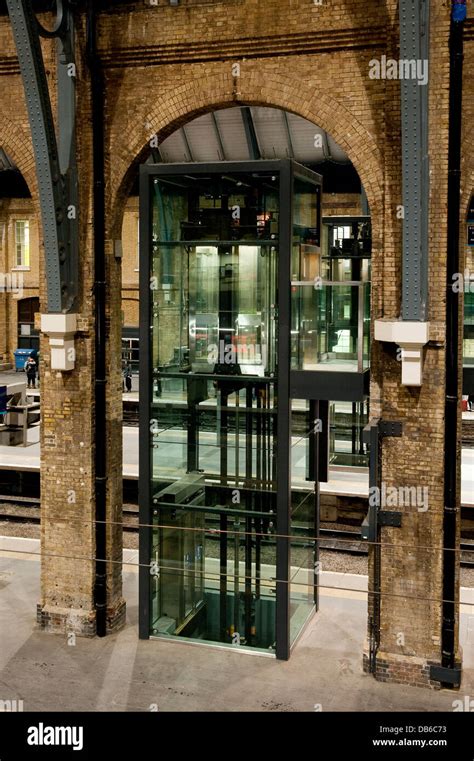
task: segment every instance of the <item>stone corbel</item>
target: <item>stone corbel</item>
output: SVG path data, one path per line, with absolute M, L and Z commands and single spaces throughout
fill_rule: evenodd
M 75 366 L 75 355 L 74 339 L 77 329 L 77 321 L 78 315 L 74 313 L 50 313 L 41 315 L 41 331 L 45 334 L 49 336 L 49 341 L 51 352 L 51 369 L 65 372 L 73 370 Z
M 380 319 L 375 321 L 374 330 L 374 338 L 379 341 L 396 343 L 401 347 L 402 375 L 402 385 L 411 386 L 422 386 L 422 378 L 423 347 L 429 342 L 430 322 L 422 322 Z

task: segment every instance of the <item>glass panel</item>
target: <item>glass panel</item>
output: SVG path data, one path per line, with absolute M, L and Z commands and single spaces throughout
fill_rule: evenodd
M 371 223 L 368 217 L 327 217 L 323 219 L 322 234 L 321 280 L 319 287 L 327 287 L 328 351 L 328 356 L 319 359 L 318 364 L 324 363 L 324 368 L 317 367 L 313 369 L 355 369 L 354 363 L 357 358 L 357 371 L 367 370 L 370 364 L 370 288 L 371 266 Z M 341 362 L 345 364 L 349 358 L 353 367 L 342 367 Z M 363 287 L 363 292 L 356 293 L 357 284 Z M 349 287 L 350 291 L 343 289 L 344 283 Z M 326 330 L 326 326 L 322 325 L 321 329 Z
M 463 364 L 466 366 L 474 366 L 474 281 L 469 283 L 470 290 L 464 293 L 464 329 L 463 352 Z
M 153 376 L 152 417 L 152 470 L 153 534 L 151 601 L 151 635 L 177 637 L 273 651 L 275 645 L 276 495 L 276 283 L 278 248 L 278 176 L 267 173 L 239 173 L 209 177 L 193 174 L 156 179 L 153 207 L 152 305 L 151 340 Z
M 362 352 L 363 370 L 369 369 L 370 365 L 371 322 L 371 286 L 370 281 L 364 284 L 362 297 L 363 303 L 363 350 Z
M 293 241 L 295 245 L 302 245 L 309 244 L 320 247 L 320 205 L 319 201 L 320 187 L 302 178 L 295 177 L 294 182 L 293 209 Z
M 292 284 L 292 330 L 291 363 L 292 369 L 303 370 L 361 371 L 369 364 L 370 340 L 370 300 L 368 283 L 347 284 L 335 281 L 304 284 L 300 281 Z
M 364 269 L 364 260 L 370 260 L 372 243 L 371 234 L 371 220 L 367 217 L 325 217 L 323 221 L 323 257 L 334 259 L 349 258 L 354 264 L 354 268 Z M 349 279 L 359 279 L 359 273 L 354 269 Z
M 329 407 L 330 423 L 330 462 L 334 465 L 364 467 L 368 467 L 368 452 L 367 447 L 363 440 L 363 428 L 368 424 L 368 399 L 367 401 L 354 403 L 348 402 L 331 402 Z
M 224 510 L 205 508 L 166 508 L 163 503 L 156 512 L 153 550 L 157 565 L 153 565 L 151 633 L 156 636 L 179 636 L 207 642 L 274 650 L 275 642 L 275 583 L 274 542 L 265 522 L 268 516 L 249 518 L 244 511 L 235 510 L 233 515 Z M 262 554 L 271 563 L 262 562 Z
M 290 645 L 294 642 L 309 617 L 315 609 L 314 589 L 315 579 L 315 544 L 314 540 L 316 527 L 315 512 L 315 498 L 314 481 L 310 480 L 309 462 L 311 454 L 310 435 L 315 435 L 316 421 L 311 419 L 309 402 L 305 400 L 292 400 L 291 435 L 291 524 L 290 559 Z

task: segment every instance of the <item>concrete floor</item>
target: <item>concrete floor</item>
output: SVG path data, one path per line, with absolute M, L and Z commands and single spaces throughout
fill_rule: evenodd
M 125 559 L 133 563 L 124 567 L 124 593 L 127 600 L 127 625 L 122 632 L 100 640 L 76 639 L 76 645 L 68 645 L 66 637 L 34 631 L 35 606 L 39 598 L 39 556 L 5 551 L 38 552 L 36 540 L 0 539 L 0 699 L 23 699 L 25 710 L 85 711 L 148 711 L 156 706 L 159 711 L 314 711 L 319 704 L 323 711 L 452 711 L 452 701 L 474 692 L 474 607 L 463 605 L 462 627 L 465 667 L 461 692 L 456 693 L 382 684 L 361 672 L 361 653 L 365 634 L 366 614 L 365 578 L 339 574 L 327 574 L 323 582 L 327 586 L 339 585 L 338 591 L 324 589 L 321 599 L 321 610 L 309 625 L 288 662 L 226 650 L 160 641 L 139 641 L 137 635 L 137 572 L 135 551 L 126 551 Z M 343 591 L 349 586 L 362 591 Z

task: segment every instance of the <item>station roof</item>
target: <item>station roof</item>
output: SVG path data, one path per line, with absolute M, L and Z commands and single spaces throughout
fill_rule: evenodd
M 167 162 L 270 159 L 290 157 L 301 163 L 314 165 L 327 161 L 344 164 L 350 163 L 348 157 L 328 134 L 304 118 L 276 108 L 260 107 L 234 107 L 205 114 L 198 117 L 168 137 L 160 146 L 159 150 L 162 161 Z

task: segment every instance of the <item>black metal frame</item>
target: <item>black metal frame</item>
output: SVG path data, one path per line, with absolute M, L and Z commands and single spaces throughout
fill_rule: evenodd
M 277 409 L 277 528 L 278 534 L 276 542 L 276 658 L 288 660 L 290 652 L 290 543 L 288 538 L 291 532 L 291 449 L 290 445 L 291 429 L 290 362 L 291 343 L 291 260 L 293 201 L 291 161 L 284 161 L 280 174 L 280 212 L 277 291 L 278 316 Z
M 68 76 L 67 65 L 74 62 L 74 20 L 71 5 L 67 0 L 58 0 L 56 25 L 51 31 L 45 30 L 39 23 L 35 15 L 32 0 L 6 0 L 21 71 L 30 125 L 38 182 L 44 242 L 47 295 L 47 309 L 49 313 L 74 312 L 77 308 L 79 284 L 78 271 L 78 193 L 75 154 L 75 77 Z M 50 96 L 39 36 L 58 37 L 58 141 L 56 134 Z M 76 208 L 76 215 L 71 217 L 68 210 L 71 205 Z
M 243 162 L 233 161 L 185 164 L 142 165 L 140 169 L 140 406 L 139 415 L 140 426 L 139 447 L 139 519 L 141 525 L 148 526 L 152 523 L 152 507 L 150 503 L 150 483 L 151 473 L 149 412 L 152 398 L 152 372 L 149 333 L 150 311 L 150 267 L 152 199 L 152 182 L 155 177 L 184 174 L 228 174 L 234 172 L 252 172 L 273 171 L 280 177 L 279 190 L 280 213 L 279 220 L 277 301 L 278 305 L 277 438 L 276 466 L 278 475 L 277 492 L 276 595 L 276 658 L 286 660 L 290 656 L 290 579 L 291 479 L 290 470 L 291 398 L 310 399 L 313 411 L 319 410 L 314 384 L 304 384 L 292 377 L 301 375 L 290 370 L 291 332 L 291 261 L 294 178 L 306 180 L 322 187 L 321 176 L 290 159 Z M 139 539 L 139 636 L 143 639 L 150 638 L 150 568 L 151 532 L 149 528 L 142 528 Z M 315 531 L 318 527 L 319 489 L 315 488 Z M 313 469 L 317 469 L 319 447 L 316 441 Z M 315 610 L 318 603 L 317 576 L 315 572 Z M 320 207 L 317 225 L 321 225 Z M 318 483 L 317 471 L 314 482 Z
M 446 295 L 445 414 L 444 509 L 443 520 L 443 562 L 441 648 L 441 668 L 432 667 L 430 674 L 431 680 L 439 679 L 442 686 L 460 686 L 461 673 L 457 661 L 459 614 L 459 602 L 458 557 L 460 526 L 460 488 L 458 457 L 459 425 L 459 393 L 462 387 L 459 371 L 460 348 L 459 341 L 459 327 L 463 302 L 458 292 L 448 285 Z M 463 91 L 463 20 L 457 20 L 453 1 L 449 42 L 450 64 L 449 118 L 448 173 L 447 238 L 447 264 L 446 281 L 450 285 L 460 268 L 460 227 L 461 146 Z
M 151 524 L 150 489 L 150 425 L 149 412 L 151 408 L 152 392 L 152 373 L 149 343 L 150 297 L 150 272 L 149 261 L 151 245 L 151 214 L 152 196 L 150 180 L 151 173 L 142 165 L 140 175 L 139 224 L 140 241 L 139 270 L 140 301 L 139 306 L 140 364 L 139 383 L 139 522 L 141 526 Z M 149 528 L 140 528 L 139 533 L 139 638 L 148 639 L 150 635 L 150 578 L 149 565 L 151 553 L 151 533 Z M 145 437 L 144 431 L 149 431 Z

